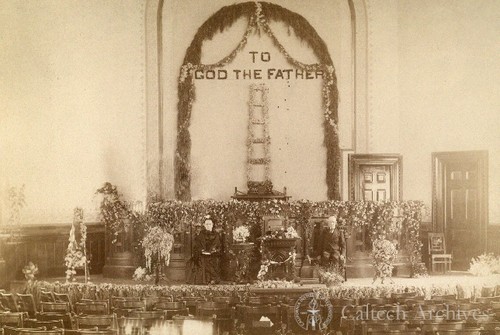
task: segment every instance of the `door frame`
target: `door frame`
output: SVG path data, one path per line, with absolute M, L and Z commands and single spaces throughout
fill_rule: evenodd
M 402 201 L 402 155 L 398 154 L 348 154 L 349 170 L 348 169 L 349 190 L 349 200 L 361 199 L 360 191 L 358 186 L 360 185 L 360 177 L 359 173 L 361 165 L 382 166 L 389 166 L 391 187 L 391 201 Z
M 464 151 L 442 152 L 432 152 L 432 231 L 446 233 L 446 196 L 445 192 L 446 184 L 446 167 L 448 163 L 459 161 L 476 162 L 478 169 L 478 193 L 479 207 L 478 211 L 479 215 L 479 223 L 481 231 L 480 237 L 483 251 L 486 252 L 487 246 L 488 210 L 488 151 L 484 150 L 476 151 Z

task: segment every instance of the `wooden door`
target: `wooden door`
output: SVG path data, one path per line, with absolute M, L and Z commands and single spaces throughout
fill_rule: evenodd
M 391 181 L 389 169 L 389 166 L 385 165 L 378 166 L 362 165 L 361 164 L 359 172 L 361 176 L 360 180 L 360 184 L 362 200 L 367 201 L 387 201 L 392 199 L 391 190 Z
M 388 201 L 401 199 L 401 173 L 402 157 L 397 154 L 351 154 L 349 157 L 349 190 L 350 200 L 369 201 Z M 351 232 L 351 237 L 347 242 L 347 252 L 352 258 L 359 257 L 367 257 L 371 260 L 367 253 L 372 248 L 365 228 L 361 227 Z
M 487 207 L 487 156 L 482 152 L 458 152 L 454 153 L 438 153 L 434 155 L 434 159 L 437 184 L 434 188 L 440 188 L 441 192 L 435 192 L 436 196 L 437 214 L 436 230 L 445 233 L 447 252 L 453 255 L 452 268 L 456 270 L 468 270 L 471 258 L 483 253 L 486 247 Z

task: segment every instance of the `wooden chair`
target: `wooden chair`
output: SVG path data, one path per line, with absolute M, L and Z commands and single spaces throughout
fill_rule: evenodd
M 4 326 L 2 330 L 4 335 L 18 335 L 21 330 L 35 331 L 40 330 L 38 331 L 45 330 L 43 327 L 37 328 L 24 328 L 20 327 Z
M 361 325 L 361 333 L 365 335 L 367 334 L 369 330 L 374 331 L 380 331 L 384 330 L 384 331 L 388 332 L 396 330 L 399 331 L 403 331 L 408 329 L 408 322 L 383 322 L 374 321 L 370 322 L 362 322 Z
M 21 312 L 25 312 L 30 316 L 28 317 L 34 318 L 37 312 L 37 310 L 34 298 L 32 294 L 24 294 L 16 293 L 17 297 L 18 309 Z
M 482 334 L 482 330 L 478 328 L 472 329 L 474 328 L 465 328 L 467 329 L 457 330 L 438 330 L 436 333 L 436 335 L 480 335 Z
M 0 292 L 0 302 L 4 307 L 5 308 L 12 312 L 18 312 L 18 307 L 17 303 L 13 294 L 9 293 L 4 293 Z
M 61 293 L 53 292 L 53 294 L 55 302 L 64 302 L 68 303 L 68 304 L 72 313 L 73 309 L 72 303 L 68 294 L 66 293 Z
M 17 329 L 17 334 L 20 335 L 64 335 L 64 330 L 62 329 L 42 330 L 30 329 L 25 328 L 23 329 Z
M 43 328 L 49 330 L 56 328 L 60 329 L 64 328 L 64 324 L 62 319 L 56 320 L 48 320 L 44 321 L 35 319 L 29 319 L 25 321 L 25 324 L 27 328 Z
M 42 291 L 44 290 L 40 291 L 40 302 L 55 302 L 55 299 L 53 293 L 50 291 Z
M 101 330 L 89 329 L 80 329 L 82 330 L 78 330 L 78 335 L 118 335 L 118 331 L 114 329 Z
M 147 320 L 162 320 L 166 317 L 164 312 L 160 310 L 152 311 L 145 311 L 135 310 L 130 313 L 130 317 L 141 318 Z
M 40 312 L 44 312 L 63 313 L 67 313 L 71 312 L 71 308 L 69 303 L 67 302 L 41 302 L 40 305 Z
M 249 296 L 246 302 L 247 305 L 257 306 L 258 305 L 274 305 L 278 302 L 275 296 Z
M 453 330 L 461 330 L 465 329 L 465 322 L 443 322 L 439 323 L 423 323 L 420 325 L 420 329 L 421 329 L 423 333 L 429 333 L 436 334 L 436 332 L 441 332 Z
M 372 335 L 419 335 L 424 333 L 419 330 L 420 329 L 412 330 L 377 330 L 369 329 L 367 333 L 367 334 Z
M 137 299 L 130 300 L 126 299 L 128 300 L 120 300 L 116 301 L 116 307 L 114 310 L 118 317 L 127 316 L 129 316 L 131 312 L 139 310 L 141 311 L 145 311 L 146 309 L 146 302 L 143 300 L 135 300 Z
M 429 233 L 428 236 L 429 248 L 429 252 L 431 267 L 431 272 L 436 272 L 436 265 L 443 265 L 443 273 L 446 273 L 447 271 L 451 271 L 452 255 L 446 253 L 446 249 L 445 238 L 443 233 Z
M 279 306 L 265 305 L 260 305 L 258 306 L 243 306 L 242 310 L 244 317 L 244 323 L 250 334 L 274 334 L 281 326 L 281 311 Z M 271 321 L 260 321 L 262 317 L 267 317 Z
M 185 303 L 187 308 L 189 309 L 189 314 L 194 315 L 196 314 L 196 307 L 199 302 L 203 301 L 207 301 L 205 298 L 201 297 L 180 297 L 175 300 L 180 301 L 181 301 Z
M 95 329 L 99 330 L 110 329 L 117 329 L 117 319 L 115 313 L 110 315 L 86 315 L 76 316 L 75 319 L 76 324 L 76 328 L 80 330 L 83 329 Z
M 189 315 L 189 311 L 187 307 L 186 306 L 185 302 L 176 302 L 164 301 L 160 301 L 155 304 L 154 310 L 162 311 L 166 320 L 172 320 L 173 316 L 178 315 Z
M 24 326 L 25 314 L 21 312 L 6 312 L 4 313 L 0 313 L 0 327 L 7 326 L 15 327 L 19 328 Z
M 153 327 L 163 322 L 163 317 L 159 318 L 148 318 L 134 317 L 130 316 L 128 317 L 124 317 L 118 318 L 118 330 L 119 334 L 136 334 L 140 335 L 145 334 L 149 334 L 149 330 Z
M 228 303 L 224 302 L 200 302 L 197 307 L 197 316 L 203 318 L 207 318 L 211 316 L 214 318 L 214 326 L 218 334 L 220 333 L 229 332 L 232 330 L 234 315 L 234 308 L 230 307 Z
M 109 314 L 108 302 L 106 301 L 87 301 L 83 302 L 79 302 L 74 305 L 76 314 L 83 315 L 105 315 Z

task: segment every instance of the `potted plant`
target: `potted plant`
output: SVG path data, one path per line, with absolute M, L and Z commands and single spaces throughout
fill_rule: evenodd
M 155 284 L 159 284 L 161 273 L 161 267 L 164 265 L 168 266 L 170 261 L 170 254 L 172 250 L 174 242 L 174 238 L 172 234 L 164 228 L 158 226 L 154 226 L 146 229 L 145 235 L 142 241 L 142 246 L 144 249 L 144 253 L 146 260 L 146 267 L 149 271 L 154 270 L 155 274 Z

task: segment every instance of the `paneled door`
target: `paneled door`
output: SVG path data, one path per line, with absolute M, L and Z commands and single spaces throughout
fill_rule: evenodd
M 452 268 L 456 270 L 468 270 L 471 258 L 483 253 L 486 247 L 487 199 L 487 152 L 456 152 L 452 153 L 434 153 L 435 184 L 434 189 L 436 209 L 435 213 L 436 225 L 435 230 L 445 232 L 447 251 L 453 255 Z
M 359 172 L 361 176 L 360 180 L 360 184 L 362 200 L 367 201 L 382 201 L 391 200 L 391 181 L 389 167 L 385 165 L 380 166 L 362 165 L 359 168 Z
M 379 201 L 401 200 L 400 178 L 401 174 L 402 157 L 397 154 L 351 154 L 349 157 L 349 200 Z M 348 239 L 347 244 L 347 248 L 348 252 L 353 258 L 366 256 L 371 247 L 371 243 L 368 238 L 367 233 L 365 228 L 359 228 L 351 233 L 352 238 Z

